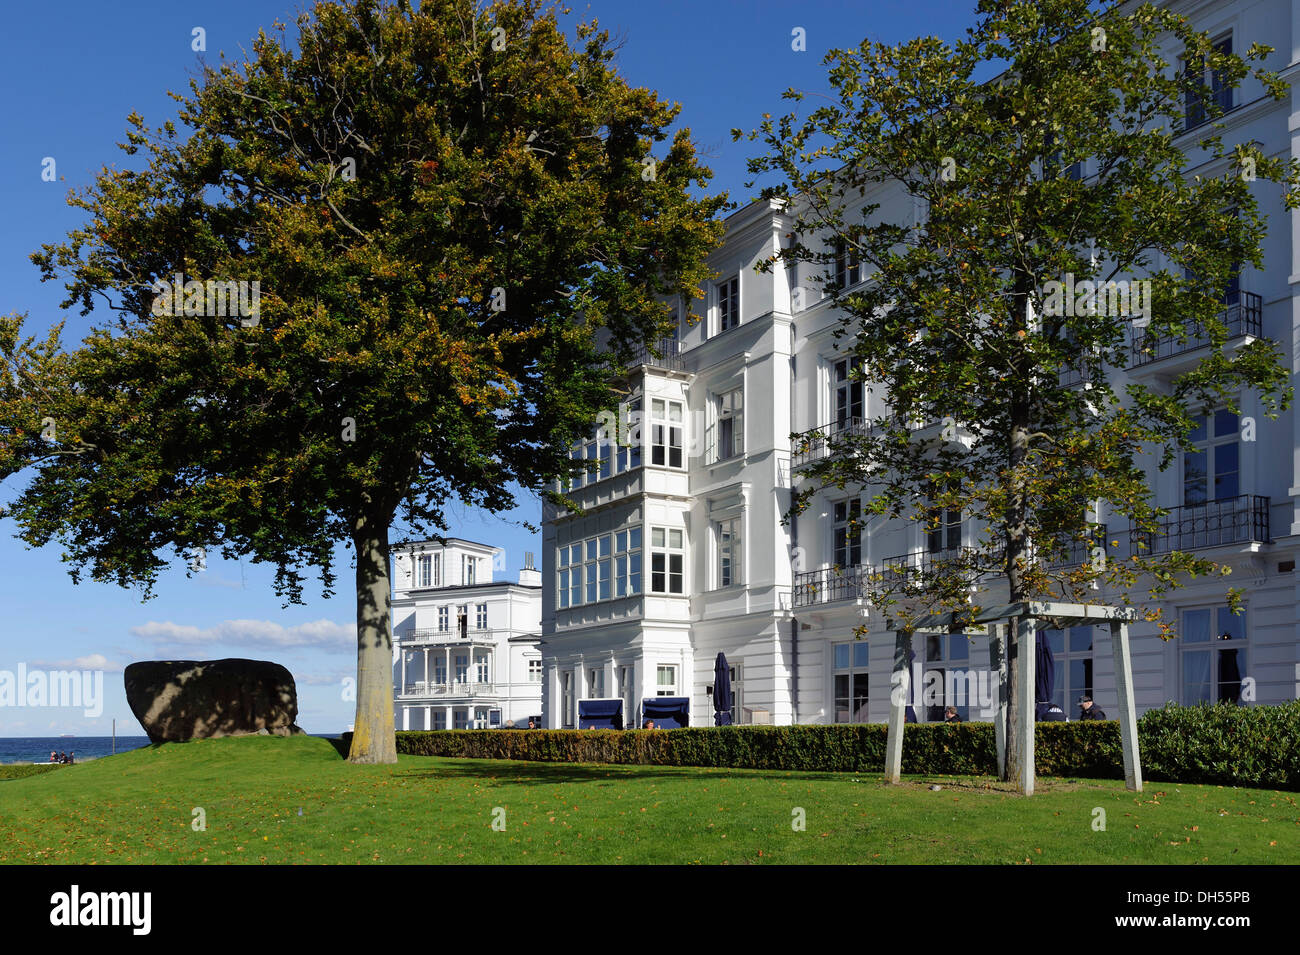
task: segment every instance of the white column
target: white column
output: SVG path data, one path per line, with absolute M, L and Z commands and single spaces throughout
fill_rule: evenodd
M 1138 792 L 1142 792 L 1142 780 L 1132 677 L 1128 625 L 1119 621 L 1112 621 L 1110 625 L 1116 686 L 1119 703 L 1119 719 L 1121 731 L 1126 788 Z
M 888 723 L 885 774 L 886 782 L 900 783 L 905 719 L 909 684 L 911 677 L 908 667 L 908 653 L 911 647 L 912 635 L 910 631 L 897 630 L 893 667 L 891 677 L 890 706 Z
M 404 647 L 399 644 L 399 652 L 401 656 L 400 677 L 401 681 L 399 690 L 399 694 L 405 694 L 407 684 L 406 673 L 406 651 Z
M 423 680 L 426 685 L 426 692 L 429 692 L 428 682 L 429 684 L 428 650 L 428 646 L 423 649 Z
M 1019 788 L 1023 795 L 1033 795 L 1035 778 L 1034 749 L 1036 723 L 1035 700 L 1036 659 L 1034 640 L 1033 618 L 1023 616 L 1016 618 L 1016 650 L 1020 665 L 1019 697 L 1016 703 L 1020 716 L 1019 739 L 1015 741 L 1021 756 Z
M 454 707 L 449 705 L 445 707 L 445 718 L 446 722 L 445 725 L 448 730 L 454 728 Z

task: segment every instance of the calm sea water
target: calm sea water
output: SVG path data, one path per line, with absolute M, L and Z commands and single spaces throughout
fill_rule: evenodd
M 27 763 L 48 763 L 50 751 L 63 752 L 73 752 L 77 762 L 108 756 L 113 753 L 113 739 L 109 736 L 96 737 L 77 736 L 73 737 L 42 737 L 0 738 L 0 764 Z M 120 753 L 151 745 L 147 736 L 120 736 L 116 737 L 116 752 Z M 338 734 L 310 734 L 326 738 L 338 738 Z

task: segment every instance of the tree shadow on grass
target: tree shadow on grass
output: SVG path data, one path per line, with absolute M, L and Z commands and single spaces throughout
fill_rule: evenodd
M 880 774 L 827 773 L 775 770 L 733 769 L 722 767 L 663 766 L 640 764 L 584 764 L 537 762 L 510 760 L 466 760 L 442 758 L 436 766 L 408 769 L 394 774 L 402 778 L 441 778 L 490 779 L 538 783 L 615 782 L 649 778 L 700 780 L 740 779 L 833 781 L 846 782 L 856 779 L 872 783 L 880 781 Z

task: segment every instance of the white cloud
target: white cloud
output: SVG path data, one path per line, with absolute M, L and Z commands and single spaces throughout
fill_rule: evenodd
M 130 629 L 132 634 L 159 646 L 199 646 L 216 644 L 284 648 L 306 647 L 338 651 L 353 650 L 356 645 L 355 625 L 341 625 L 324 619 L 286 627 L 273 621 L 240 619 L 224 621 L 210 628 L 153 621 Z
M 69 660 L 49 661 L 34 661 L 28 666 L 47 669 L 68 670 L 76 669 L 83 670 L 102 670 L 106 672 L 120 672 L 125 668 L 122 664 L 112 662 L 102 654 L 95 653 Z

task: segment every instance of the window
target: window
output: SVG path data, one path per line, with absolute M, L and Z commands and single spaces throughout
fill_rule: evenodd
M 728 587 L 741 583 L 742 521 L 739 517 L 715 523 L 718 559 L 718 570 L 717 587 Z
M 859 723 L 868 721 L 869 683 L 869 644 L 864 641 L 856 641 L 849 643 L 833 643 L 834 723 Z
M 939 521 L 936 526 L 927 526 L 926 541 L 926 549 L 933 554 L 956 551 L 962 546 L 962 512 L 960 507 L 946 507 L 938 510 L 930 519 Z M 933 508 L 935 495 L 931 494 L 930 503 Z
M 563 728 L 573 728 L 572 686 L 573 674 L 570 670 L 561 674 L 561 719 Z
M 652 435 L 651 464 L 676 468 L 683 468 L 683 404 L 679 402 L 656 398 L 651 400 L 651 431 Z
M 724 332 L 740 324 L 739 276 L 737 275 L 718 283 L 719 332 Z
M 836 243 L 836 249 L 834 279 L 836 283 L 841 289 L 846 289 L 862 280 L 862 272 L 859 255 L 856 248 L 849 250 L 847 240 L 839 239 Z
M 455 729 L 467 729 L 469 724 L 469 712 L 467 708 L 457 708 L 453 710 L 454 726 Z
M 860 500 L 856 498 L 849 500 L 836 502 L 833 509 L 833 562 L 836 567 L 844 569 L 858 567 L 861 563 L 861 553 Z
M 684 594 L 684 533 L 681 529 L 661 528 L 651 528 L 652 547 L 651 591 L 657 593 Z
M 447 665 L 444 655 L 439 655 L 435 660 L 435 682 L 440 685 L 445 685 L 447 682 Z
M 1234 615 L 1227 606 L 1183 610 L 1180 629 L 1181 656 L 1184 705 L 1221 702 L 1236 703 L 1240 701 L 1242 676 L 1247 670 L 1246 614 Z
M 420 555 L 418 558 L 418 563 L 417 586 L 424 588 L 433 586 L 433 555 Z
M 1233 91 L 1224 78 L 1217 70 L 1206 71 L 1202 60 L 1198 57 L 1190 57 L 1185 60 L 1185 76 L 1188 82 L 1196 85 L 1185 89 L 1185 131 L 1191 130 L 1207 122 L 1210 118 L 1206 106 L 1204 87 L 1209 87 L 1209 101 L 1215 104 L 1225 112 L 1233 108 Z M 1232 54 L 1232 41 L 1230 36 L 1214 42 L 1214 48 L 1218 53 Z
M 449 620 L 450 614 L 448 606 L 442 606 L 438 608 L 438 632 L 448 632 L 450 628 L 450 624 Z
M 943 722 L 945 707 L 954 706 L 960 719 L 966 721 L 969 717 L 969 704 L 973 701 L 979 704 L 978 672 L 969 668 L 969 638 L 964 634 L 926 634 L 925 672 L 922 685 L 922 702 L 926 708 L 926 720 L 933 722 Z
M 490 659 L 488 653 L 480 653 L 475 656 L 475 680 L 479 683 L 488 683 L 490 680 Z
M 467 637 L 468 631 L 468 605 L 460 605 L 457 609 L 457 628 L 459 635 L 463 638 Z
M 534 683 L 541 683 L 543 675 L 542 659 L 528 659 L 528 672 L 529 682 Z
M 864 414 L 863 384 L 860 377 L 855 377 L 852 363 L 847 359 L 835 363 L 833 368 L 835 411 L 837 428 L 843 429 L 862 421 Z
M 1038 702 L 1053 702 L 1070 718 L 1078 717 L 1078 708 L 1075 703 L 1080 695 L 1094 695 L 1093 671 L 1094 626 L 1077 626 L 1066 631 L 1059 629 L 1044 629 L 1053 656 L 1054 670 L 1054 688 L 1051 700 Z
M 589 671 L 589 678 L 588 685 L 590 698 L 604 698 L 605 694 L 605 687 L 604 672 L 603 668 L 594 668 Z
M 728 666 L 732 696 L 732 704 L 730 711 L 733 725 L 739 725 L 742 721 L 744 711 L 743 704 L 743 685 L 741 665 L 739 661 L 734 665 Z
M 456 654 L 454 658 L 454 664 L 455 682 L 460 683 L 464 683 L 468 681 L 469 662 L 469 658 L 468 654 Z
M 677 669 L 675 665 L 661 665 L 657 667 L 656 690 L 656 696 L 677 696 L 677 686 L 676 675 Z
M 711 428 L 707 441 L 709 461 L 714 462 L 728 459 L 742 454 L 744 450 L 743 431 L 743 389 L 737 389 L 717 396 L 714 400 L 715 421 Z
M 558 579 L 557 602 L 561 609 L 641 593 L 641 565 L 642 531 L 639 526 L 624 530 L 560 547 L 557 552 Z
M 476 630 L 485 630 L 488 628 L 487 615 L 487 603 L 480 603 L 476 605 Z
M 476 571 L 477 559 L 467 555 L 463 555 L 463 581 L 464 585 L 474 585 L 476 582 Z
M 1049 132 L 1047 136 L 1046 145 L 1047 152 L 1043 161 L 1043 179 L 1057 178 L 1059 176 L 1076 181 L 1083 179 L 1083 161 L 1077 161 L 1071 164 L 1063 170 L 1061 169 L 1062 157 L 1062 149 L 1056 148 L 1057 138 L 1055 133 Z
M 447 728 L 446 723 L 446 711 L 439 707 L 434 709 L 433 714 L 433 729 L 438 730 L 444 730 Z
M 1196 450 L 1183 453 L 1183 505 L 1188 506 L 1204 505 L 1211 500 L 1221 500 L 1238 497 L 1240 493 L 1240 476 L 1239 472 L 1240 452 L 1238 415 L 1220 408 L 1213 416 L 1199 415 L 1193 417 L 1194 426 L 1188 438 L 1198 446 Z

